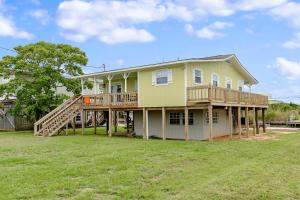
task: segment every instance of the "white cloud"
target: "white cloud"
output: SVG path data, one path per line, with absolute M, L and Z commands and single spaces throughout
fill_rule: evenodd
M 242 1 L 237 1 L 237 3 L 235 5 L 236 10 L 240 10 L 249 11 L 254 10 L 267 9 L 275 7 L 283 4 L 287 2 L 287 0 L 249 0 L 240 0 Z
M 33 35 L 31 33 L 18 29 L 11 20 L 5 17 L 0 13 L 0 27 L 1 31 L 0 32 L 0 36 L 5 37 L 10 37 L 22 39 L 32 39 L 33 37 Z
M 126 2 L 116 1 L 97 1 L 87 2 L 79 0 L 72 1 L 68 1 L 62 2 L 59 6 L 57 24 L 62 30 L 62 34 L 65 38 L 80 42 L 86 41 L 87 39 L 96 38 L 100 41 L 109 44 L 114 44 L 126 42 L 148 42 L 152 41 L 156 38 L 145 29 L 137 28 L 138 25 L 156 21 L 163 21 L 166 17 L 165 13 L 167 9 L 163 6 L 158 4 L 154 1 L 143 0 L 141 1 L 130 1 Z
M 47 10 L 41 9 L 35 9 L 37 10 L 33 10 L 29 12 L 29 15 L 34 18 L 38 20 L 38 22 L 39 20 L 41 24 L 44 25 L 48 24 L 48 23 L 50 20 L 50 16 Z
M 14 22 L 10 18 L 3 14 L 6 9 L 6 5 L 4 4 L 4 0 L 0 0 L 0 37 L 10 37 L 22 39 L 29 39 L 33 38 L 33 35 L 27 31 L 21 30 L 15 26 Z
M 278 57 L 276 60 L 276 67 L 282 75 L 291 80 L 295 80 L 300 78 L 300 62 L 296 62 L 287 60 L 287 59 L 282 57 Z
M 293 2 L 289 2 L 282 5 L 272 9 L 270 12 L 270 14 L 279 19 L 287 20 L 289 23 L 295 27 L 300 28 L 300 3 Z
M 292 49 L 299 48 L 300 48 L 300 32 L 298 33 L 296 33 L 294 38 L 290 39 L 292 40 L 287 41 L 282 45 L 286 48 Z
M 297 17 L 300 12 L 298 8 L 293 8 L 299 4 L 287 1 L 289 0 L 243 0 L 239 1 L 227 0 L 143 0 L 126 0 L 122 1 L 114 0 L 92 0 L 88 1 L 82 0 L 72 0 L 68 1 L 62 1 L 59 5 L 57 12 L 57 23 L 61 30 L 61 35 L 67 39 L 73 40 L 79 42 L 83 42 L 91 38 L 95 38 L 102 42 L 109 44 L 114 44 L 126 42 L 150 42 L 156 38 L 145 27 L 146 24 L 164 21 L 168 19 L 172 19 L 181 20 L 190 24 L 184 27 L 188 33 L 196 35 L 201 38 L 213 39 L 221 37 L 225 35 L 217 30 L 219 28 L 207 27 L 197 30 L 191 29 L 192 23 L 205 17 L 214 16 L 224 17 L 225 16 L 231 16 L 238 12 L 242 12 L 249 13 L 250 11 L 265 10 L 273 16 L 280 18 L 288 18 L 295 25 L 300 24 L 300 17 Z
M 210 40 L 219 38 L 224 36 L 226 35 L 218 31 L 226 28 L 232 27 L 235 25 L 232 23 L 224 22 L 220 22 L 218 21 L 211 24 L 202 28 L 198 30 L 195 30 L 193 26 L 190 24 L 185 25 L 185 31 L 191 35 L 194 35 L 200 38 L 204 39 L 208 39 Z

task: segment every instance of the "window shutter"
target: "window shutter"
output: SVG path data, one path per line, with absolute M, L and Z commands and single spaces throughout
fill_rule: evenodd
M 171 83 L 172 81 L 172 70 L 168 70 L 168 83 Z
M 156 83 L 156 72 L 154 72 L 156 71 L 152 72 L 152 85 L 155 85 Z

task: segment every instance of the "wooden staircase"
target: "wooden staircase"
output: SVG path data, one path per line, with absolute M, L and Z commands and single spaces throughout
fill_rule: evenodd
M 82 96 L 76 96 L 78 97 L 73 97 L 68 100 L 49 113 L 39 120 L 34 124 L 34 135 L 37 136 L 52 136 L 58 133 L 58 131 L 72 120 L 73 120 L 82 107 Z

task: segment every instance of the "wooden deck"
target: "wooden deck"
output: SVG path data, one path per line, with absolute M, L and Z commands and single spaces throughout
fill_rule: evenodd
M 138 94 L 135 92 L 131 92 L 127 93 L 106 93 L 94 95 L 84 95 L 82 96 L 83 108 L 86 109 L 108 108 L 137 108 L 138 106 Z M 90 98 L 90 102 L 89 103 L 85 102 L 85 101 L 86 96 Z
M 228 89 L 219 87 L 205 86 L 198 86 L 194 87 L 188 87 L 187 90 L 187 102 L 189 106 L 191 106 L 203 103 L 209 103 L 207 102 L 217 105 L 219 104 L 222 105 L 226 104 L 231 105 L 243 105 L 251 107 L 251 106 L 264 107 L 268 107 L 268 97 L 260 94 L 256 94 L 247 92 L 242 92 L 235 90 Z

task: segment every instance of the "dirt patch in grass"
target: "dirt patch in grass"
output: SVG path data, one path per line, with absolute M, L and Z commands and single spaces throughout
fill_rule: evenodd
M 265 140 L 278 139 L 281 135 L 285 135 L 295 133 L 299 130 L 297 129 L 288 129 L 290 128 L 282 129 L 284 128 L 276 129 L 274 128 L 270 130 L 267 130 L 267 133 L 262 133 L 262 129 L 260 132 L 260 134 L 254 136 L 253 131 L 254 130 L 250 130 L 249 132 L 249 136 L 247 136 L 244 132 L 241 137 L 241 139 L 238 134 L 234 134 L 232 137 L 232 138 L 228 135 L 216 138 L 213 140 L 222 140 L 220 141 L 227 140 Z

